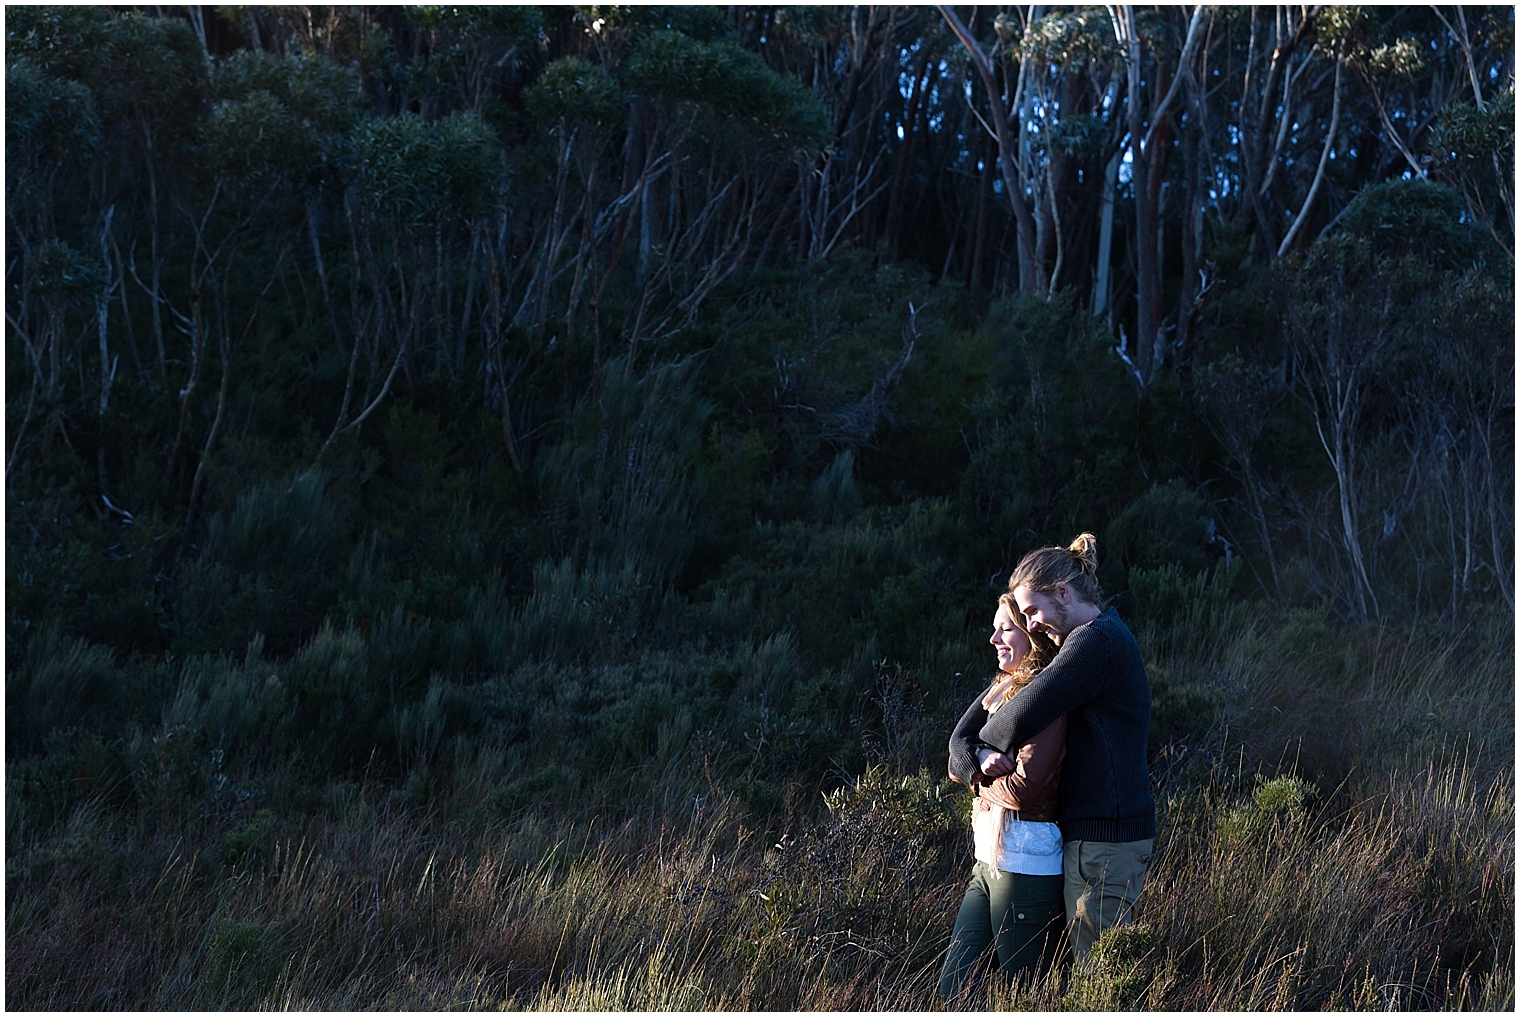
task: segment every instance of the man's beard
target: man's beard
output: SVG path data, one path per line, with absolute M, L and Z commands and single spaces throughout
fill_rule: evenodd
M 1052 603 L 1050 612 L 1052 616 L 1051 622 L 1044 626 L 1047 633 L 1057 645 L 1060 645 L 1065 635 L 1071 631 L 1070 616 L 1068 608 L 1063 605 Z

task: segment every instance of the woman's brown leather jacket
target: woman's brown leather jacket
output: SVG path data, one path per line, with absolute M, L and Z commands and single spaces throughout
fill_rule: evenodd
M 982 810 L 994 805 L 1015 811 L 1022 821 L 1056 822 L 1060 773 L 1066 750 L 1066 719 L 1063 715 L 1018 748 L 1015 772 L 993 779 L 982 777 L 972 786 L 978 795 L 976 807 Z M 973 753 L 984 746 L 975 737 L 990 716 L 983 704 L 983 694 L 978 694 L 953 730 L 950 740 L 952 758 L 958 743 Z

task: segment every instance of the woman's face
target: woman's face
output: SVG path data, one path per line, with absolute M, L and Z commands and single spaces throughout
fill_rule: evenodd
M 1007 606 L 1000 604 L 993 620 L 993 630 L 989 641 L 997 652 L 999 669 L 1010 672 L 1031 650 L 1031 643 L 1023 631 L 1015 624 L 1013 615 Z

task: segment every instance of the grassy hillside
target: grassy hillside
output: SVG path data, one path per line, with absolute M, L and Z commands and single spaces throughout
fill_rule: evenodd
M 518 748 L 490 721 L 398 786 L 361 769 L 351 779 L 310 782 L 294 762 L 242 780 L 172 727 L 141 744 L 129 779 L 82 748 L 62 771 L 51 762 L 11 767 L 11 788 L 52 780 L 91 788 L 53 827 L 22 834 L 31 817 L 8 811 L 8 1005 L 21 1008 L 181 1008 L 935 1009 L 938 968 L 969 864 L 968 797 L 943 778 L 935 752 L 954 717 L 885 672 L 876 683 L 880 719 L 861 723 L 869 767 L 853 776 L 828 761 L 773 783 L 771 754 L 800 735 L 761 721 L 736 739 L 685 714 L 648 732 L 655 750 L 636 764 L 606 765 L 607 753 L 536 718 Z M 1513 659 L 1504 617 L 1461 633 L 1330 629 L 1308 614 L 1234 610 L 1212 630 L 1207 650 L 1150 660 L 1157 701 L 1151 742 L 1161 831 L 1136 926 L 1104 940 L 1093 969 L 1027 986 L 977 980 L 964 1006 L 1057 1009 L 1510 1009 L 1514 1004 Z M 615 683 L 617 670 L 590 665 L 514 676 L 583 690 Z M 511 757 L 543 737 L 545 765 L 523 777 Z M 678 682 L 689 661 L 645 661 Z

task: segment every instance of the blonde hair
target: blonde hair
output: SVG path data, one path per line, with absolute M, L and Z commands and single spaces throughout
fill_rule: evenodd
M 1032 648 L 1014 667 L 1012 671 L 1000 673 L 994 680 L 994 688 L 1001 686 L 1002 690 L 994 700 L 985 706 L 989 713 L 993 713 L 1029 683 L 1053 658 L 1058 648 L 1043 632 L 1032 632 L 1027 628 L 1011 591 L 999 596 L 999 603 L 1008 610 L 1016 627 L 1023 633 Z
M 1009 593 L 1020 587 L 1039 593 L 1046 594 L 1053 592 L 1058 584 L 1064 584 L 1083 600 L 1101 607 L 1104 598 L 1098 582 L 1097 540 L 1091 532 L 1082 532 L 1067 548 L 1049 547 L 1029 552 L 1020 561 L 1009 580 Z

